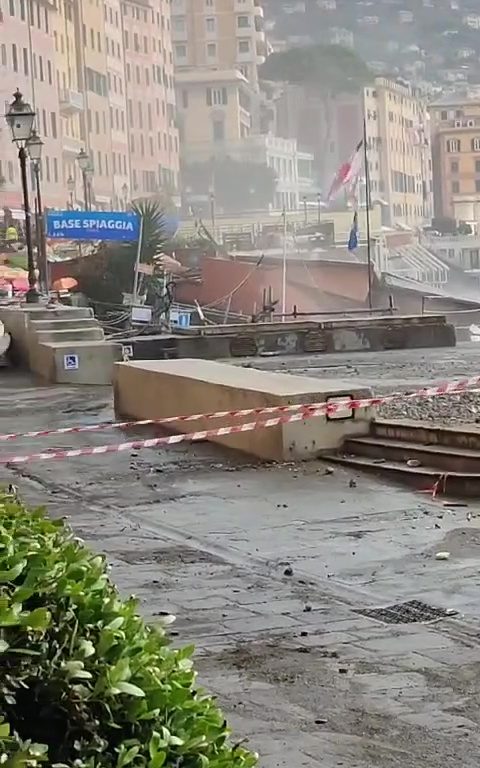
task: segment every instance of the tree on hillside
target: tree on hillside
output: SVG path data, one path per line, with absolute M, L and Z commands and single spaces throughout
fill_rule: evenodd
M 192 196 L 204 196 L 208 198 L 209 193 L 214 189 L 216 203 L 219 210 L 229 213 L 245 210 L 264 209 L 274 201 L 276 178 L 274 170 L 264 163 L 257 163 L 249 161 L 239 161 L 227 156 L 223 157 L 219 156 L 212 161 L 191 164 L 185 167 L 182 174 L 184 188 L 188 188 Z
M 332 138 L 333 102 L 336 96 L 346 93 L 357 93 L 370 81 L 371 74 L 366 65 L 353 50 L 339 45 L 313 45 L 304 47 L 292 48 L 288 50 L 271 54 L 259 70 L 261 78 L 268 81 L 282 82 L 304 87 L 307 97 L 321 100 L 324 116 L 325 126 L 323 144 L 327 148 Z M 324 157 L 317 158 L 323 173 L 324 169 Z
M 134 270 L 137 253 L 138 242 L 126 243 L 104 242 L 99 245 L 94 254 L 81 260 L 79 272 L 76 276 L 79 284 L 79 289 L 92 301 L 96 301 L 115 304 L 122 304 L 123 293 L 132 293 Z M 154 255 L 162 250 L 170 239 L 167 235 L 167 221 L 163 210 L 158 203 L 147 200 L 132 204 L 131 210 L 143 219 L 143 226 L 141 255 L 140 262 L 145 263 L 151 263 Z

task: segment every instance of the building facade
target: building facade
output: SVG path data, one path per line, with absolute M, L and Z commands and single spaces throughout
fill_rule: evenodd
M 440 101 L 434 102 L 430 107 L 433 141 L 433 160 L 435 213 L 436 217 L 447 217 L 475 224 L 480 220 L 480 99 L 446 97 Z
M 61 208 L 68 204 L 81 207 L 85 204 L 82 177 L 77 160 L 80 151 L 85 150 L 90 158 L 92 169 L 92 206 L 99 209 L 121 209 L 137 198 L 177 194 L 179 179 L 179 146 L 175 115 L 175 98 L 169 0 L 0 0 L 0 87 L 3 104 L 8 104 L 17 85 L 38 113 L 36 127 L 44 143 L 42 166 L 42 188 L 45 206 Z M 0 132 L 0 207 L 21 208 L 21 189 L 15 149 L 3 120 Z
M 57 14 L 53 3 L 45 0 L 0 0 L 0 86 L 2 111 L 11 103 L 13 93 L 18 87 L 37 112 L 37 128 L 44 142 L 43 184 L 45 197 L 53 205 L 62 205 L 67 198 L 63 193 L 62 182 L 62 152 L 60 114 L 60 99 L 62 95 L 57 86 L 54 34 L 56 30 Z M 22 200 L 20 191 L 21 187 L 16 147 L 12 144 L 10 133 L 4 119 L 0 119 L 0 207 L 21 208 Z
M 263 9 L 259 0 L 206 0 L 202 2 L 195 0 L 172 0 L 172 34 L 175 64 L 177 72 L 190 69 L 228 70 L 239 69 L 254 89 L 258 90 L 258 66 L 266 59 L 266 50 Z
M 433 213 L 433 189 L 430 126 L 426 103 L 419 92 L 411 86 L 384 78 L 376 78 L 374 86 L 365 88 L 363 99 L 363 114 L 365 118 L 371 195 L 373 200 L 378 200 L 384 210 L 384 220 L 387 225 L 402 225 L 410 227 L 419 227 L 430 221 Z

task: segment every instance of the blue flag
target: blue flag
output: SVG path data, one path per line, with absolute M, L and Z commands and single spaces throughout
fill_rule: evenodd
M 351 253 L 356 250 L 358 246 L 358 212 L 355 212 L 353 221 L 350 233 L 348 244 L 348 249 Z

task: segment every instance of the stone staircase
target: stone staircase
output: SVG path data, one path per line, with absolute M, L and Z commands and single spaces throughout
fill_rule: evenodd
M 348 437 L 339 452 L 321 457 L 331 462 L 339 463 L 354 469 L 384 475 L 390 479 L 424 491 L 435 489 L 438 495 L 447 494 L 455 496 L 480 498 L 480 428 L 464 424 L 457 428 L 412 421 L 379 421 L 371 422 L 370 433 L 366 436 Z
M 17 363 L 28 368 L 40 378 L 51 383 L 88 384 L 107 385 L 111 383 L 114 363 L 122 359 L 121 345 L 105 339 L 104 332 L 90 308 L 36 305 L 16 307 L 0 307 L 0 318 L 11 335 L 13 342 L 13 356 Z

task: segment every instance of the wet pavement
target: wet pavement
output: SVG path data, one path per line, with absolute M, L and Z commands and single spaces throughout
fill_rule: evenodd
M 245 738 L 260 754 L 263 768 L 329 768 L 336 765 L 346 768 L 451 768 L 476 766 L 480 737 L 480 503 L 458 506 L 404 489 L 384 485 L 376 479 L 315 463 L 266 467 L 205 444 L 29 464 L 16 469 L 0 468 L 0 480 L 15 482 L 27 504 L 46 504 L 53 515 L 67 515 L 76 533 L 109 558 L 113 577 L 124 592 L 138 595 L 143 613 L 153 621 L 166 610 L 178 616 L 171 632 L 175 643 L 195 642 L 201 683 L 217 695 L 239 740 Z M 0 371 L 0 433 L 97 423 L 113 418 L 110 391 L 99 388 L 35 388 L 27 378 L 10 371 Z M 465 349 L 355 356 L 349 360 L 364 384 L 380 375 L 364 368 L 376 365 L 399 386 L 402 377 L 421 383 L 473 374 L 480 369 L 480 349 Z M 153 431 L 109 430 L 0 444 L 0 457 L 41 450 L 110 444 L 141 435 L 151 436 Z M 428 623 L 388 624 L 363 614 L 364 609 L 415 600 L 445 609 L 450 615 Z M 440 550 L 451 553 L 447 561 L 435 559 Z M 321 358 L 321 367 L 338 361 Z

